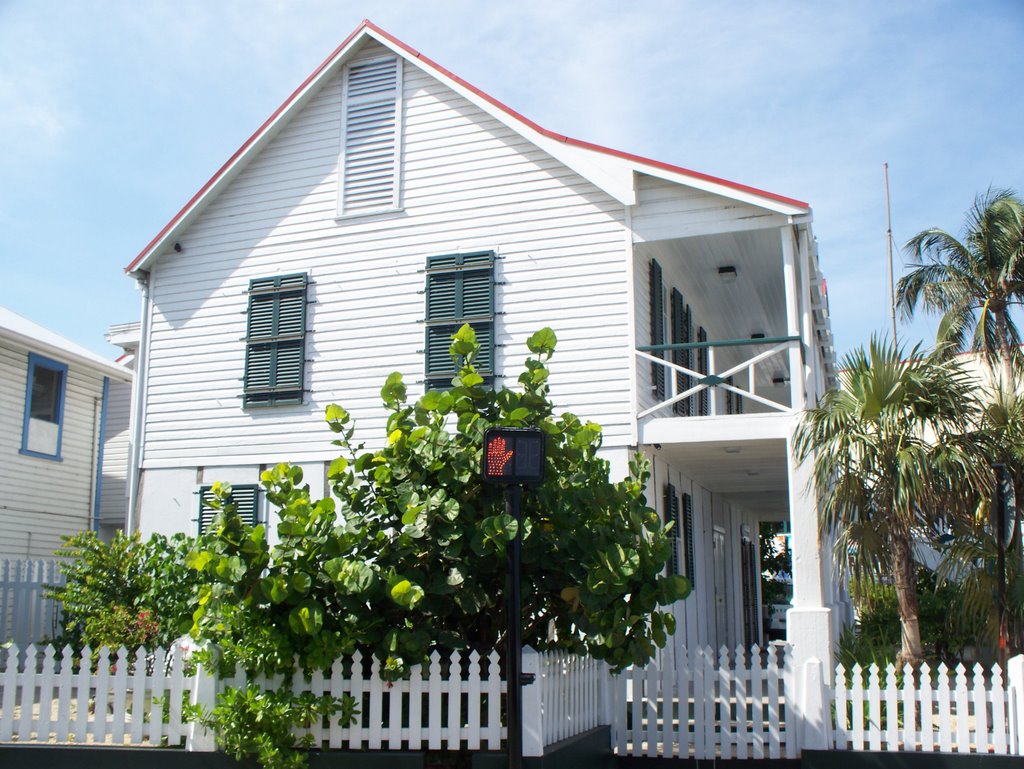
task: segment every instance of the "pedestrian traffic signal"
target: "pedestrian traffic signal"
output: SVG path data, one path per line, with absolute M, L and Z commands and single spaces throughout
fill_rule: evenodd
M 544 472 L 544 434 L 537 428 L 489 428 L 484 435 L 483 468 L 483 479 L 487 482 L 498 484 L 535 484 L 542 481 Z

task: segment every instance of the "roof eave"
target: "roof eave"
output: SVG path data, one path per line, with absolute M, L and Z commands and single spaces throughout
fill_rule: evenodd
M 292 110 L 308 100 L 341 64 L 352 49 L 369 36 L 441 81 L 468 100 L 568 166 L 624 205 L 636 204 L 635 172 L 645 173 L 792 216 L 810 213 L 810 206 L 804 202 L 651 159 L 575 139 L 545 129 L 466 81 L 365 19 L 270 116 L 186 204 L 125 269 L 129 274 L 147 270 L 164 251 L 260 148 L 274 137 Z
M 31 352 L 36 352 L 53 358 L 61 362 L 73 363 L 126 383 L 132 381 L 134 375 L 132 371 L 114 362 L 86 357 L 78 353 L 8 328 L 2 328 L 0 332 L 0 337 L 9 341 Z

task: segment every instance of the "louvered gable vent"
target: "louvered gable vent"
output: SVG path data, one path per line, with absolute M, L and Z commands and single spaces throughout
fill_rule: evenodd
M 266 406 L 302 403 L 304 378 L 307 275 L 302 273 L 268 278 L 255 279 L 250 282 L 244 381 L 244 402 L 246 406 Z
M 401 60 L 395 56 L 350 64 L 345 71 L 343 102 L 344 117 L 340 203 L 340 214 L 347 215 L 399 208 L 398 171 L 401 115 L 400 102 L 402 73 Z
M 446 388 L 457 371 L 449 353 L 452 335 L 465 323 L 471 323 L 481 348 L 476 364 L 477 371 L 486 378 L 494 374 L 494 252 L 487 251 L 467 254 L 455 254 L 432 256 L 427 259 L 426 306 L 426 378 L 428 388 Z
M 229 501 L 235 505 L 237 512 L 243 523 L 252 526 L 257 523 L 258 485 L 233 485 Z M 199 494 L 200 498 L 199 527 L 198 533 L 202 534 L 210 529 L 214 520 L 220 511 L 210 506 L 209 503 L 214 497 L 212 486 L 201 486 Z

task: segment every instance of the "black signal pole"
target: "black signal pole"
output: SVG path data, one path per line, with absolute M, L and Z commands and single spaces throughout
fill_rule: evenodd
M 496 427 L 485 430 L 482 461 L 482 479 L 486 483 L 504 486 L 505 513 L 516 521 L 516 534 L 506 545 L 507 567 L 506 596 L 507 622 L 506 636 L 507 728 L 507 753 L 509 769 L 521 769 L 523 748 L 522 711 L 522 685 L 532 683 L 532 677 L 525 681 L 522 672 L 521 571 L 522 512 L 521 507 L 523 485 L 536 485 L 543 481 L 545 462 L 545 441 L 543 432 L 535 428 L 508 428 Z
M 506 595 L 507 599 L 507 648 L 506 652 L 507 668 L 507 724 L 508 732 L 507 749 L 509 769 L 521 769 L 523 744 L 521 683 L 522 671 L 521 588 L 520 580 L 521 570 L 521 508 L 522 486 L 512 485 L 505 488 L 505 501 L 506 513 L 515 519 L 517 526 L 516 536 L 506 546 L 508 566 Z

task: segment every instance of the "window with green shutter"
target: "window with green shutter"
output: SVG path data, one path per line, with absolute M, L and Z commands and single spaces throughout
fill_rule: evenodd
M 651 345 L 661 345 L 665 343 L 664 324 L 664 301 L 662 271 L 659 263 L 652 258 L 649 267 Z M 652 388 L 653 393 L 657 401 L 664 400 L 666 391 L 665 368 L 660 364 L 651 362 Z M 664 357 L 662 352 L 653 352 L 654 357 Z
M 673 288 L 671 294 L 671 340 L 673 344 L 685 344 L 691 341 L 692 331 L 689 306 L 685 304 L 681 292 Z M 672 354 L 673 362 L 685 368 L 692 368 L 692 350 L 674 350 Z M 673 407 L 675 415 L 682 416 L 691 416 L 692 398 L 686 398 L 675 403 Z M 692 377 L 676 372 L 676 378 L 677 394 L 684 392 L 692 386 Z
M 258 511 L 259 485 L 232 485 L 232 491 L 228 501 L 236 506 L 236 510 L 243 523 L 252 526 L 258 522 Z M 199 493 L 200 500 L 198 533 L 202 534 L 210 528 L 214 519 L 220 511 L 210 506 L 208 502 L 214 498 L 211 486 L 201 486 Z
M 449 387 L 452 379 L 458 370 L 449 353 L 452 335 L 464 324 L 469 323 L 475 331 L 480 350 L 476 363 L 477 372 L 487 380 L 494 377 L 494 251 L 474 252 L 476 253 L 429 256 L 426 265 L 426 301 L 425 378 L 427 389 L 443 389 Z
M 692 496 L 688 493 L 684 493 L 682 499 L 682 543 L 685 557 L 684 570 L 685 576 L 689 579 L 691 586 L 695 585 L 695 550 L 694 529 Z
M 306 310 L 308 278 L 305 273 L 251 280 L 249 290 L 249 295 L 243 401 L 246 407 L 270 406 L 302 403 L 304 388 Z
M 670 522 L 673 526 L 669 533 L 672 547 L 669 564 L 668 574 L 680 574 L 680 552 L 682 545 L 682 523 L 680 519 L 680 501 L 674 485 L 666 483 L 664 493 L 664 508 L 663 517 L 666 527 Z

